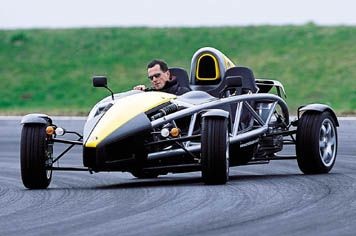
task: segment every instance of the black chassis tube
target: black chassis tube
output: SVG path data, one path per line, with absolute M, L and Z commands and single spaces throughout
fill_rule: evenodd
M 64 151 L 53 160 L 53 163 L 55 163 L 60 159 L 70 150 L 76 145 L 83 145 L 83 142 L 79 140 L 83 139 L 81 138 L 83 137 L 78 134 L 80 136 L 78 140 L 77 141 L 73 140 L 68 140 L 53 138 L 52 141 L 55 142 L 67 144 L 72 144 L 64 150 Z
M 62 139 L 54 138 L 52 139 L 53 141 L 54 142 L 67 144 L 78 145 L 83 145 L 83 142 L 78 140 L 68 140 Z
M 88 172 L 92 171 L 88 168 L 71 167 L 49 167 L 51 168 L 47 168 L 47 170 L 60 171 L 90 171 Z

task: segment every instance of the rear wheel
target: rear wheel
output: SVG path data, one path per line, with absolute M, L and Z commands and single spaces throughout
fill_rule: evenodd
M 46 125 L 42 124 L 25 124 L 22 129 L 21 140 L 20 158 L 21 160 L 21 171 L 22 181 L 25 187 L 31 189 L 44 189 L 48 187 L 51 181 L 52 177 L 52 170 L 47 169 L 52 166 L 52 162 L 53 146 L 48 142 L 45 131 Z
M 313 174 L 328 173 L 332 168 L 335 162 L 337 151 L 337 134 L 336 125 L 332 115 L 328 112 L 306 112 L 301 117 L 298 124 L 296 140 L 296 149 L 298 165 L 301 171 L 306 174 Z
M 227 119 L 220 117 L 205 117 L 202 123 L 201 146 L 201 154 L 202 176 L 204 183 L 209 184 L 224 184 L 227 182 L 229 175 L 229 150 L 227 122 Z

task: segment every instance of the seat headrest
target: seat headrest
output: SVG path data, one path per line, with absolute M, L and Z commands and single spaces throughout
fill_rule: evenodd
M 226 57 L 223 53 L 216 49 L 211 47 L 205 47 L 196 51 L 193 56 L 191 62 L 191 75 L 190 77 L 192 85 L 213 85 L 218 86 L 221 82 L 223 80 L 224 76 L 226 70 L 234 65 L 230 59 Z
M 242 78 L 242 89 L 246 89 L 252 91 L 250 92 L 256 93 L 258 90 L 258 88 L 256 84 L 254 75 L 251 69 L 247 67 L 239 66 L 235 67 L 232 67 L 227 70 L 225 74 L 225 77 L 234 76 L 238 76 Z
M 171 67 L 173 68 L 169 68 L 170 74 L 171 72 L 171 77 L 173 80 L 177 80 L 180 86 L 190 88 L 189 81 L 189 77 L 187 71 L 185 69 L 177 67 Z

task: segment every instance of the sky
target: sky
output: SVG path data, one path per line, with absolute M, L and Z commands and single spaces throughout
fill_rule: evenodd
M 350 0 L 224 0 L 98 0 L 0 0 L 0 29 L 35 28 L 110 27 L 124 26 L 173 27 L 186 26 L 190 27 L 201 26 L 239 26 L 268 24 L 273 25 L 280 25 L 293 24 L 298 25 L 312 22 L 319 25 L 356 25 L 356 1 Z

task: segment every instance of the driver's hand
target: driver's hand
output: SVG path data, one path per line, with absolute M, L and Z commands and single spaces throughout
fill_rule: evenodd
M 135 90 L 139 90 L 143 91 L 147 88 L 146 87 L 145 85 L 138 85 L 133 88 Z

